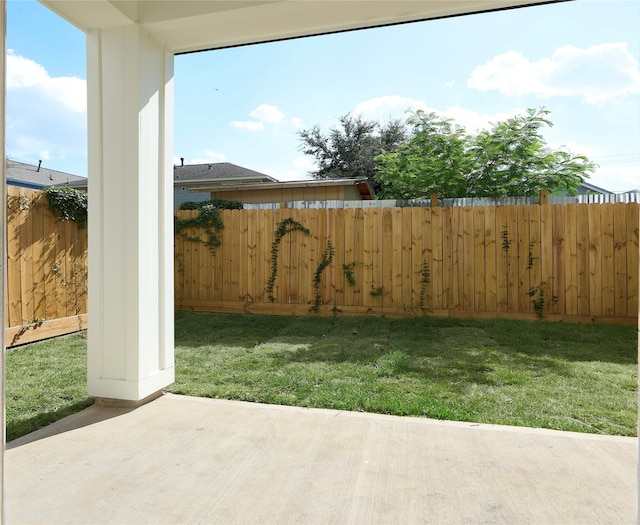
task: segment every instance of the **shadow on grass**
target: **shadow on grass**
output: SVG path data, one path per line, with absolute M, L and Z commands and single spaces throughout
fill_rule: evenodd
M 94 398 L 88 396 L 87 398 L 65 405 L 57 410 L 43 411 L 29 418 L 18 420 L 8 421 L 6 428 L 7 442 L 10 442 L 71 415 L 81 411 L 94 404 Z
M 559 362 L 594 361 L 622 364 L 637 364 L 637 330 L 627 326 L 508 320 L 501 319 L 487 320 L 436 318 L 390 319 L 382 317 L 305 317 L 259 316 L 181 312 L 176 312 L 176 345 L 191 348 L 213 345 L 227 345 L 248 349 L 267 343 L 303 345 L 308 347 L 286 355 L 290 361 L 361 362 L 375 360 L 385 352 L 400 351 L 413 357 L 442 358 L 459 367 L 483 368 L 488 360 L 498 357 L 503 361 L 533 368 L 553 368 L 560 373 Z

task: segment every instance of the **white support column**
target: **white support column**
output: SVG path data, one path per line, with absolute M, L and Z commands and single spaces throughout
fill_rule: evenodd
M 137 401 L 157 392 L 174 381 L 173 215 L 172 194 L 173 184 L 172 155 L 173 111 L 173 55 L 136 23 L 120 27 L 93 31 L 87 34 L 89 169 L 89 227 L 88 391 L 91 396 Z

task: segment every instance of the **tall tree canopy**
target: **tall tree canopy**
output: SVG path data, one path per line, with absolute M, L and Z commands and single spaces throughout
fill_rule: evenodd
M 526 114 L 516 116 L 494 125 L 491 130 L 484 130 L 476 135 L 468 135 L 463 128 L 433 113 L 413 112 L 407 121 L 410 130 L 404 143 L 395 152 L 386 152 L 376 157 L 378 180 L 380 185 L 379 198 L 425 199 L 435 192 L 442 197 L 497 197 L 534 195 L 544 188 L 553 193 L 575 194 L 578 187 L 596 166 L 584 156 L 549 148 L 541 134 L 541 127 L 553 125 L 548 118 L 549 109 L 528 109 Z
M 338 126 L 332 128 L 327 135 L 323 134 L 319 126 L 315 126 L 308 130 L 303 130 L 298 133 L 301 143 L 300 150 L 307 155 L 311 156 L 317 161 L 318 169 L 312 175 L 315 179 L 338 178 L 367 178 L 377 192 L 381 187 L 376 177 L 376 157 L 384 152 L 393 152 L 405 139 L 405 127 L 399 120 L 393 120 L 385 124 L 366 120 L 359 116 L 346 115 L 340 118 Z

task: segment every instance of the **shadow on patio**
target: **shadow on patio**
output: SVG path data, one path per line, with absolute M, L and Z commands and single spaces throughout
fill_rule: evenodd
M 134 410 L 96 405 L 11 443 L 7 455 L 6 523 L 113 523 L 265 523 L 270 524 L 343 523 L 632 523 L 635 519 L 635 488 L 637 439 L 486 425 L 195 398 L 167 394 Z

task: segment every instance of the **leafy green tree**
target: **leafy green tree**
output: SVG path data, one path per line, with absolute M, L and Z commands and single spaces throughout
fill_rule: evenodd
M 464 129 L 432 113 L 416 112 L 411 114 L 407 122 L 411 129 L 410 137 L 396 152 L 384 153 L 376 158 L 381 191 L 379 195 L 384 198 L 424 198 L 435 192 L 442 197 L 494 197 L 535 195 L 545 188 L 551 193 L 575 194 L 578 187 L 596 166 L 584 156 L 573 154 L 567 151 L 549 149 L 541 133 L 541 128 L 554 125 L 548 118 L 549 109 L 528 109 L 526 114 L 515 116 L 493 126 L 491 130 L 483 130 L 475 136 L 467 135 Z
M 339 125 L 333 127 L 326 136 L 317 125 L 308 130 L 299 131 L 299 138 L 301 142 L 300 150 L 307 155 L 311 156 L 317 161 L 318 169 L 311 175 L 317 179 L 344 178 L 367 178 L 376 192 L 380 188 L 376 176 L 376 157 L 383 152 L 393 152 L 405 138 L 405 126 L 398 120 L 392 120 L 386 124 L 382 125 L 376 122 L 366 120 L 359 116 L 344 115 L 339 121 Z
M 437 193 L 442 197 L 460 196 L 465 190 L 464 174 L 469 172 L 473 164 L 471 156 L 467 150 L 468 139 L 463 128 L 454 124 L 452 120 L 443 118 L 434 113 L 426 113 L 420 110 L 412 113 L 406 121 L 410 131 L 408 140 L 398 148 L 396 152 L 384 153 L 376 158 L 379 186 L 380 190 L 378 196 L 385 198 L 412 199 L 417 198 L 428 198 L 433 193 Z

